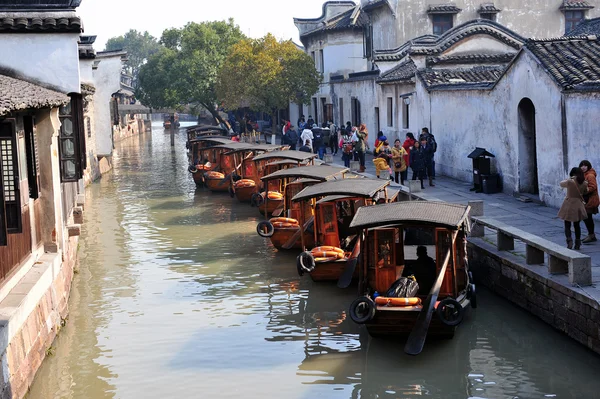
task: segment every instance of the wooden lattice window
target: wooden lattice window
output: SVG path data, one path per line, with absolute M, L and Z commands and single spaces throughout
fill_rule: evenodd
M 453 28 L 453 14 L 432 14 L 433 34 L 435 35 L 440 35 Z
M 15 119 L 5 119 L 0 124 L 0 159 L 2 176 L 1 177 L 1 182 L 3 189 L 3 194 L 4 206 L 0 211 L 4 211 L 5 217 L 5 226 L 7 234 L 21 233 L 22 229 L 20 191 L 20 181 L 19 177 L 16 138 Z
M 81 178 L 86 167 L 85 133 L 83 125 L 83 105 L 81 95 L 77 94 L 72 94 L 70 103 L 60 108 L 59 113 L 61 124 L 59 139 L 61 178 L 61 182 L 76 182 Z
M 30 116 L 25 116 L 23 119 L 24 124 L 25 140 L 26 149 L 27 167 L 29 193 L 29 197 L 35 199 L 39 198 L 39 162 L 36 131 L 34 118 Z

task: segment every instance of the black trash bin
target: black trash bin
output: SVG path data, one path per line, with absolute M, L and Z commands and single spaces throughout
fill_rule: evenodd
M 482 189 L 483 193 L 488 194 L 494 194 L 499 192 L 500 184 L 499 179 L 499 175 L 497 174 L 491 174 L 489 175 L 483 175 L 481 176 L 482 180 Z
M 491 158 L 495 156 L 487 151 L 485 148 L 476 147 L 476 149 L 467 156 L 472 159 L 473 163 L 473 182 L 474 186 L 470 191 L 483 192 L 483 176 L 491 176 Z

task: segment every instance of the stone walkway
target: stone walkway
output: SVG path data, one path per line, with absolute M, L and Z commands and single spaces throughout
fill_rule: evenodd
M 512 196 L 503 193 L 493 194 L 476 193 L 469 190 L 473 184 L 441 176 L 434 181 L 435 187 L 431 187 L 425 182 L 426 189 L 412 194 L 425 200 L 439 200 L 447 202 L 465 204 L 474 200 L 484 200 L 484 216 L 495 219 L 504 223 L 561 245 L 566 246 L 563 228 L 563 222 L 557 216 L 557 209 L 533 203 L 525 203 Z M 600 256 L 600 241 L 590 244 L 583 244 L 580 252 L 589 255 L 592 259 L 592 278 L 594 286 L 582 289 L 590 296 L 600 300 Z M 372 161 L 373 155 L 367 155 L 365 176 L 375 177 L 375 169 Z M 525 256 L 525 245 L 515 240 L 515 251 L 511 251 L 514 255 Z M 496 238 L 495 230 L 486 229 L 485 240 L 495 244 Z M 334 159 L 334 163 L 343 165 L 340 152 Z M 588 234 L 582 221 L 582 237 Z M 400 187 L 393 182 L 391 186 Z M 600 222 L 596 221 L 598 228 Z M 408 192 L 408 187 L 403 189 Z M 541 274 L 547 274 L 540 270 Z

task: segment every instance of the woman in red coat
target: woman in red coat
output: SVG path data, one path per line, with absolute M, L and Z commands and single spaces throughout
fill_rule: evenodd
M 598 208 L 600 205 L 600 198 L 598 193 L 598 189 L 596 177 L 596 173 L 591 164 L 587 159 L 580 162 L 579 168 L 584 172 L 585 180 L 587 181 L 588 185 L 587 193 L 583 196 L 586 203 L 585 207 L 587 212 L 587 218 L 584 222 L 588 231 L 588 236 L 581 241 L 584 243 L 589 243 L 597 241 L 595 234 L 595 229 L 593 215 L 598 213 Z
M 416 141 L 414 135 L 410 132 L 406 134 L 406 138 L 402 146 L 406 151 L 407 155 L 404 156 L 405 161 L 408 168 L 410 165 L 410 151 Z

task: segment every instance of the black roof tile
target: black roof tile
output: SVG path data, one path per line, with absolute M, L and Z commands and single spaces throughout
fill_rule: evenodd
M 595 7 L 591 5 L 590 6 L 589 2 L 585 1 L 564 0 L 563 3 L 560 8 L 562 10 L 582 10 L 591 9 Z
M 413 79 L 415 75 L 417 68 L 412 59 L 408 59 L 381 75 L 381 76 L 377 81 L 377 83 L 388 83 L 405 81 L 409 81 Z
M 426 68 L 417 71 L 417 73 L 427 88 L 429 90 L 450 89 L 463 88 L 480 89 L 491 88 L 503 74 L 506 66 L 497 67 L 478 66 L 471 68 L 439 69 Z
M 600 91 L 600 42 L 596 36 L 584 37 L 578 37 L 543 40 L 528 40 L 524 47 L 534 55 L 557 83 L 565 90 L 592 91 Z
M 48 16 L 40 16 L 40 13 L 17 13 L 13 14 L 3 14 L 0 18 L 0 33 L 81 33 L 83 29 L 82 23 L 80 18 L 75 16 L 69 17 L 62 15 L 56 15 L 48 14 Z
M 302 35 L 304 37 L 318 33 L 322 32 L 349 29 L 362 28 L 367 22 L 365 17 L 360 10 L 354 8 L 346 11 L 331 18 L 325 22 L 323 27 L 307 32 Z M 359 13 L 357 17 L 353 18 L 355 11 Z
M 69 102 L 69 97 L 62 93 L 57 92 L 20 79 L 4 75 L 0 75 L 0 115 L 5 115 L 11 112 L 29 109 L 33 109 L 55 107 L 61 106 Z
M 588 20 L 582 22 L 578 25 L 565 36 L 570 36 L 568 37 L 576 36 L 589 35 L 593 35 L 600 36 L 600 18 L 596 18 Z
M 458 13 L 462 10 L 455 5 L 451 4 L 439 4 L 437 5 L 430 5 L 427 11 L 428 14 L 449 13 Z

